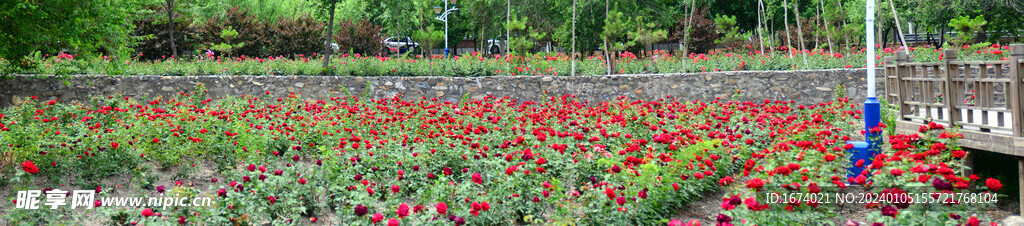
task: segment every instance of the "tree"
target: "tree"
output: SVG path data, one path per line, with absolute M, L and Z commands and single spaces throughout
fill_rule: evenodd
M 19 61 L 32 52 L 37 51 L 48 53 L 56 53 L 65 50 L 88 55 L 96 51 L 127 53 L 134 41 L 132 20 L 136 18 L 135 12 L 143 8 L 141 2 L 134 0 L 51 0 L 47 1 L 0 1 L 0 38 L 0 57 L 14 62 Z M 9 64 L 18 67 L 31 67 L 33 63 L 29 62 L 24 65 L 17 63 Z
M 555 28 L 552 38 L 559 46 L 566 47 L 572 45 L 573 38 L 573 31 L 575 31 L 575 36 L 576 48 L 580 53 L 588 56 L 593 54 L 602 44 L 601 32 L 603 31 L 604 23 L 603 17 L 595 16 L 578 16 L 576 22 L 574 30 L 573 25 L 571 20 L 567 20 L 560 26 Z M 578 15 L 603 15 L 603 5 L 599 1 L 587 0 L 580 0 L 578 3 Z
M 172 57 L 179 56 L 175 44 L 174 31 L 175 33 L 174 22 L 173 14 L 174 4 L 174 0 L 165 0 L 165 6 L 166 10 L 168 19 L 168 27 L 170 39 L 170 43 L 172 51 Z
M 750 34 L 740 33 L 735 16 L 717 15 L 714 21 L 720 38 L 713 41 L 728 48 L 738 48 L 744 42 L 750 38 Z
M 625 18 L 624 13 L 616 11 L 611 11 L 605 21 L 604 31 L 602 32 L 602 36 L 607 44 L 607 48 L 606 51 L 609 56 L 606 60 L 608 63 L 609 72 L 615 73 L 615 65 L 614 61 L 616 53 L 634 45 L 634 41 L 626 39 L 628 30 L 631 30 L 629 20 Z
M 434 30 L 434 26 L 430 25 L 432 26 L 428 26 L 423 30 L 416 31 L 413 35 L 413 39 L 418 40 L 421 48 L 420 47 L 421 53 L 426 50 L 426 54 L 422 54 L 428 57 L 428 61 L 432 61 L 433 57 L 431 52 L 434 47 L 443 40 L 444 33 L 438 30 Z M 428 65 L 428 70 L 432 72 L 432 63 Z
M 700 53 L 704 53 L 713 48 L 714 46 L 714 41 L 718 35 L 715 31 L 715 22 L 707 17 L 708 9 L 706 8 L 702 8 L 698 9 L 695 9 L 693 15 L 689 17 L 679 19 L 676 24 L 676 32 L 672 35 L 684 44 L 684 56 L 691 52 Z M 687 29 L 687 24 L 691 25 Z
M 327 9 L 330 11 L 330 15 L 328 23 L 328 27 L 326 31 L 326 40 L 324 44 L 324 51 L 323 55 L 324 59 L 322 67 L 325 69 L 327 68 L 330 60 L 331 46 L 332 37 L 334 20 L 335 11 L 335 7 L 338 0 L 330 0 L 330 7 Z
M 953 19 L 947 24 L 952 28 L 957 31 L 957 36 L 956 45 L 964 45 L 972 43 L 972 40 L 974 37 L 975 32 L 981 31 L 981 27 L 986 25 L 987 23 L 983 15 L 981 15 L 973 18 L 973 19 L 969 16 L 963 16 Z
M 232 56 L 232 52 L 236 49 L 243 48 L 246 44 L 245 42 L 239 42 L 235 43 L 234 41 L 238 36 L 239 34 L 236 30 L 229 26 L 229 27 L 221 31 L 220 37 L 222 38 L 224 42 L 217 44 L 211 46 L 211 49 L 218 52 L 223 52 L 228 56 Z
M 658 27 L 655 23 L 651 22 L 643 22 L 645 21 L 643 16 L 637 16 L 636 22 L 638 25 L 636 30 L 629 33 L 629 35 L 633 42 L 642 44 L 642 48 L 646 51 L 649 51 L 648 46 L 667 38 L 667 32 L 661 29 L 657 29 Z
M 534 46 L 536 41 L 546 37 L 547 33 L 540 32 L 536 32 L 532 26 L 527 25 L 529 18 L 525 17 L 521 19 L 516 15 L 513 16 L 507 25 L 506 23 L 506 29 L 512 32 L 513 36 L 509 37 L 509 49 L 510 54 L 526 55 Z

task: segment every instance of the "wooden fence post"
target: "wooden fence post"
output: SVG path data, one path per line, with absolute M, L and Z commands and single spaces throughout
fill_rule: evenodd
M 1024 120 L 1021 119 L 1024 117 L 1024 111 L 1022 111 L 1022 100 L 1021 96 L 1022 92 L 1022 68 L 1019 61 L 1024 60 L 1024 44 L 1012 44 L 1010 51 L 1011 56 L 1009 60 L 1010 72 L 1009 77 L 1011 80 L 1007 91 L 1010 92 L 1011 97 L 1008 104 L 1011 110 L 1012 124 L 1012 135 L 1015 137 L 1021 137 L 1024 129 Z M 1022 211 L 1024 211 L 1024 205 L 1022 205 Z
M 889 76 L 895 76 L 896 72 L 896 65 L 893 61 L 893 58 L 890 56 L 882 57 L 884 65 L 884 82 L 885 92 L 884 97 L 880 98 L 891 104 L 898 104 L 896 99 L 892 97 L 892 94 L 898 94 L 897 89 L 894 78 Z
M 905 88 L 906 85 L 903 80 L 909 72 L 909 67 L 902 64 L 909 62 L 909 56 L 903 51 L 897 51 L 896 54 L 895 70 L 896 76 L 896 90 L 898 98 L 897 101 L 897 105 L 899 112 L 899 120 L 904 120 L 904 117 L 910 113 L 909 105 L 904 104 L 910 92 Z
M 1024 67 L 1021 66 L 1021 61 L 1024 60 L 1024 44 L 1012 44 L 1010 47 L 1010 57 L 1009 61 L 1011 81 L 1007 91 L 1010 92 L 1011 96 L 1008 108 L 1012 109 L 1011 113 L 1012 117 L 1012 133 L 1014 137 L 1021 137 L 1024 123 L 1022 119 L 1024 112 L 1022 109 L 1021 87 Z M 1024 204 L 1024 158 L 1017 156 L 1018 166 L 1019 202 Z M 1020 205 L 1019 214 L 1024 215 L 1024 205 Z M 1019 155 L 1022 153 L 1016 153 Z
M 958 50 L 952 49 L 943 50 L 945 70 L 945 81 L 943 94 L 944 96 L 945 105 L 949 113 L 946 118 L 949 122 L 949 127 L 955 127 L 959 122 L 961 114 L 959 108 L 956 108 L 955 102 L 960 100 L 958 93 L 962 93 L 964 90 L 953 90 L 959 86 L 954 85 L 953 78 L 959 74 L 959 66 L 951 63 L 957 59 Z

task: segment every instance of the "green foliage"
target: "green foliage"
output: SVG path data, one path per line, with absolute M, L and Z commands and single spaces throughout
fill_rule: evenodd
M 975 33 L 981 31 L 981 28 L 988 23 L 985 19 L 983 14 L 972 18 L 969 16 L 962 16 L 952 19 L 947 25 L 957 32 L 957 37 L 956 44 L 961 45 L 968 44 L 972 42 Z
M 141 8 L 142 2 L 134 0 L 54 0 L 52 1 L 4 1 L 0 2 L 0 36 L 0 58 L 15 61 L 20 61 L 29 54 L 36 51 L 56 55 L 62 51 L 87 54 L 97 51 L 114 52 L 119 49 L 132 47 L 134 40 L 131 34 L 133 27 L 132 20 L 136 19 L 136 9 Z M 22 67 L 32 67 L 31 62 L 25 64 L 9 64 L 5 66 Z
M 690 52 L 699 53 L 704 53 L 713 48 L 714 48 L 714 41 L 719 36 L 715 30 L 716 28 L 714 21 L 708 18 L 708 8 L 698 8 L 692 16 L 692 22 L 688 16 L 676 21 L 675 31 L 672 37 L 682 42 L 686 34 L 686 27 L 688 22 L 692 23 L 689 29 L 689 38 L 690 38 L 688 46 Z
M 425 56 L 429 56 L 431 55 L 430 51 L 443 41 L 444 37 L 443 31 L 439 30 L 435 30 L 434 26 L 428 26 L 425 30 L 417 31 L 413 34 L 412 39 L 417 40 L 420 45 L 420 50 L 425 52 L 422 54 Z
M 667 32 L 661 29 L 657 29 L 658 27 L 655 23 L 651 22 L 644 22 L 645 18 L 642 16 L 638 16 L 636 20 L 637 25 L 637 30 L 629 32 L 629 36 L 632 40 L 632 42 L 641 44 L 644 49 L 653 44 L 663 40 L 667 38 Z
M 621 51 L 634 45 L 635 45 L 634 40 L 628 40 L 627 38 L 630 31 L 633 30 L 633 25 L 628 18 L 626 18 L 622 12 L 616 11 L 611 11 L 605 21 L 605 27 L 600 36 L 608 42 L 610 51 Z
M 382 50 L 381 42 L 383 39 L 381 36 L 382 28 L 365 19 L 358 20 L 342 20 L 334 27 L 339 30 L 333 36 L 333 41 L 339 45 L 339 51 L 349 53 L 357 53 L 367 55 L 374 55 Z
M 212 46 L 224 43 L 223 31 L 229 28 L 236 31 L 237 35 L 233 38 L 246 44 L 239 47 L 232 46 L 232 53 L 236 55 L 257 56 L 266 56 L 265 48 L 269 46 L 272 39 L 268 38 L 266 34 L 268 30 L 268 22 L 262 21 L 247 9 L 241 8 L 232 8 L 224 11 L 225 15 L 223 18 L 212 18 L 199 25 L 194 28 L 197 33 L 199 45 L 195 46 L 196 52 L 202 52 L 207 49 L 212 49 Z M 228 47 L 222 45 L 221 48 Z
M 601 34 L 604 26 L 604 21 L 602 15 L 604 15 L 604 5 L 602 1 L 599 5 L 597 1 L 578 1 L 577 12 L 576 35 L 576 48 L 579 53 L 585 56 L 591 54 L 602 45 L 602 40 Z M 558 46 L 571 50 L 572 39 L 571 2 L 568 2 L 567 8 L 567 12 L 565 22 L 556 28 L 552 35 L 552 39 L 556 42 Z
M 245 42 L 239 42 L 235 43 L 234 41 L 238 36 L 238 32 L 230 26 L 222 30 L 220 37 L 225 41 L 218 44 L 214 44 L 211 48 L 212 50 L 225 53 L 228 56 L 232 56 L 232 52 L 236 49 L 241 48 L 245 46 Z
M 320 73 L 321 63 L 311 56 L 297 56 L 291 59 L 222 58 L 220 62 L 213 60 L 202 60 L 198 58 L 186 58 L 148 62 L 129 59 L 124 55 L 107 58 L 60 58 L 39 54 L 26 59 L 39 66 L 15 71 L 11 73 L 49 75 L 53 74 L 70 75 L 78 74 L 139 75 L 316 75 Z M 509 66 L 505 58 L 495 58 L 480 54 L 448 59 L 429 61 L 425 58 L 393 58 L 384 60 L 371 56 L 355 56 L 348 53 L 331 59 L 329 75 L 391 76 L 485 76 L 514 74 L 519 75 L 570 75 L 572 62 L 566 57 L 538 54 L 517 59 L 517 64 L 511 66 L 512 71 L 508 71 Z M 743 70 L 790 70 L 803 64 L 802 58 L 774 57 L 769 54 L 740 54 L 725 52 L 720 52 L 713 54 L 697 54 L 685 57 L 678 54 L 661 54 L 658 59 L 640 58 L 625 52 L 621 61 L 617 63 L 617 73 L 678 73 L 683 71 L 700 72 Z M 811 69 L 858 68 L 864 67 L 864 52 L 857 50 L 853 52 L 838 52 L 834 54 L 816 54 L 807 56 Z M 972 47 L 965 49 L 959 48 L 958 60 L 999 60 L 1010 55 L 1001 45 L 998 52 L 994 47 Z M 576 60 L 577 75 L 597 75 L 606 73 L 601 59 L 591 58 Z M 916 62 L 939 62 L 939 52 L 926 48 L 917 48 L 910 52 Z M 877 57 L 894 56 L 892 52 L 879 52 Z M 441 74 L 433 73 L 432 68 L 445 68 Z M 10 63 L 1 60 L 0 64 Z
M 751 33 L 740 33 L 735 16 L 721 15 L 717 15 L 714 19 L 715 24 L 720 37 L 713 42 L 729 48 L 737 49 L 739 47 L 745 42 L 750 39 Z
M 509 39 L 509 54 L 524 55 L 532 51 L 536 42 L 546 37 L 548 33 L 542 32 L 537 32 L 532 25 L 527 25 L 530 18 L 526 17 L 520 18 L 513 13 L 513 16 L 506 25 L 505 28 L 509 30 L 513 35 Z

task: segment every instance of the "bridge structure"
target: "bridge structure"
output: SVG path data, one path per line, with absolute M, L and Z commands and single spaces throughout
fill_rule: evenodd
M 944 50 L 942 62 L 914 62 L 904 51 L 898 52 L 894 57 L 885 57 L 885 100 L 898 108 L 892 112 L 896 117 L 896 133 L 917 133 L 920 126 L 933 122 L 957 128 L 964 138 L 960 140 L 960 146 L 982 151 L 1004 154 L 1016 158 L 1020 199 L 1020 203 L 1024 203 L 1024 44 L 1015 44 L 1010 46 L 1010 56 L 1007 60 L 993 61 L 965 61 L 957 60 L 957 50 Z M 963 163 L 970 167 L 975 166 L 972 155 L 968 155 Z M 1019 211 L 1024 215 L 1024 204 Z M 998 169 L 1009 171 L 1014 169 Z

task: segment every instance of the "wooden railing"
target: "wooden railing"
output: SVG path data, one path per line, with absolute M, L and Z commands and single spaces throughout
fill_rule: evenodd
M 897 52 L 895 58 L 885 57 L 885 100 L 898 106 L 899 122 L 915 122 L 922 123 L 927 121 L 959 126 L 964 129 L 987 134 L 1001 134 L 1020 138 L 1024 129 L 1024 107 L 1024 98 L 1020 95 L 1024 94 L 1024 45 L 1016 44 L 1010 47 L 1010 58 L 1002 61 L 957 61 L 956 50 L 944 50 L 942 62 L 921 63 L 915 62 L 904 52 Z M 1006 144 L 1012 148 L 1017 145 L 1011 142 Z M 1014 154 L 1013 150 L 999 152 Z

